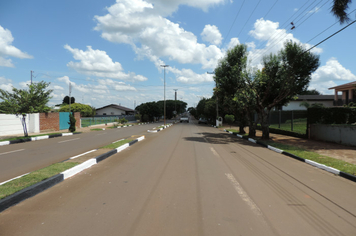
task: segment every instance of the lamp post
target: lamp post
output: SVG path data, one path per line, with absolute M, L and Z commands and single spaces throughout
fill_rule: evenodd
M 179 89 L 173 89 L 175 92 L 175 120 L 176 122 L 177 111 L 176 106 L 177 94 L 177 90 Z
M 166 98 L 165 93 L 166 84 L 165 81 L 165 73 L 166 75 L 165 71 L 166 67 L 170 66 L 168 65 L 161 65 L 161 67 L 164 67 L 164 125 L 166 125 L 166 101 L 165 96 Z

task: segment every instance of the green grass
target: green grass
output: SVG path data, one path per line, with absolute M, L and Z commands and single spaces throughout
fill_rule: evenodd
M 295 155 L 305 159 L 308 159 L 327 166 L 332 167 L 341 171 L 354 175 L 356 175 L 356 165 L 347 162 L 334 158 L 322 155 L 319 154 L 305 149 L 293 146 L 271 141 L 261 141 L 271 146 L 278 148 Z
M 306 118 L 304 119 L 299 119 L 293 120 L 293 132 L 302 133 L 300 134 L 304 134 L 306 133 L 307 125 L 307 120 Z M 291 120 L 287 120 L 286 122 L 281 124 L 279 129 L 279 126 L 278 124 L 273 124 L 268 127 L 272 128 L 284 130 L 291 131 Z
M 96 128 L 92 129 L 89 130 L 93 131 L 100 131 L 104 129 L 101 128 Z
M 115 149 L 123 145 L 132 141 L 132 139 L 125 139 L 123 140 L 122 140 L 118 142 L 107 145 L 103 147 L 100 148 L 102 149 Z
M 44 136 L 49 135 L 60 134 L 62 133 L 50 133 L 46 134 L 33 135 L 26 137 L 23 136 L 19 137 L 15 137 L 6 139 L 0 139 L 0 141 L 9 141 L 22 139 L 34 137 Z
M 66 162 L 62 163 L 57 163 L 37 171 L 32 172 L 29 174 L 18 179 L 13 180 L 0 186 L 0 199 L 5 198 L 5 197 L 15 193 L 25 188 L 40 182 L 51 177 L 75 166 L 80 163 L 72 162 Z

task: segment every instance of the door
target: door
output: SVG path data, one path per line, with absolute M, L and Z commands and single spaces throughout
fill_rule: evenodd
M 69 114 L 71 113 L 67 112 L 59 112 L 59 128 L 60 130 L 69 129 Z

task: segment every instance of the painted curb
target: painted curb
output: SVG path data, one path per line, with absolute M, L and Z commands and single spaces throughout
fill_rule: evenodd
M 0 142 L 0 146 L 8 145 L 13 144 L 27 142 L 31 141 L 35 141 L 47 139 L 52 138 L 66 136 L 78 134 L 81 134 L 81 132 L 77 132 L 79 133 L 65 133 L 50 135 L 46 135 L 34 137 L 20 139 L 8 141 L 4 141 Z
M 356 182 L 356 176 L 341 171 L 332 167 L 331 167 L 306 159 L 300 157 L 269 145 L 264 144 L 264 143 L 257 140 L 252 139 L 245 136 L 242 136 L 236 133 L 231 132 L 224 129 L 224 131 L 235 135 L 240 138 L 245 139 L 249 141 L 260 145 L 273 151 L 284 155 L 290 157 L 299 161 L 304 162 L 315 167 L 329 172 L 339 176 L 345 178 L 354 182 Z
M 147 132 L 151 133 L 155 133 L 167 128 L 173 125 L 174 124 L 171 124 L 167 125 L 157 130 L 147 130 Z M 154 128 L 156 128 L 155 126 Z
M 130 142 L 108 152 L 86 161 L 80 164 L 62 172 L 61 173 L 51 177 L 38 183 L 28 187 L 5 198 L 0 200 L 0 213 L 8 208 L 17 204 L 29 198 L 34 196 L 43 191 L 61 182 L 66 179 L 71 177 L 109 157 L 123 150 L 136 143 L 145 139 L 145 136 L 142 136 Z

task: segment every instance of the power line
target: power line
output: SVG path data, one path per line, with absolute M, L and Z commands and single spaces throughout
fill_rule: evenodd
M 222 45 L 224 45 L 225 42 L 233 26 L 234 25 L 237 18 L 245 2 L 245 0 L 242 2 L 242 4 L 239 10 L 236 15 L 234 20 L 225 38 Z
M 238 38 L 239 36 L 247 24 L 253 13 L 254 13 L 261 1 L 262 0 L 259 0 L 259 1 L 256 5 L 254 9 L 251 13 L 247 20 L 246 21 L 244 25 L 237 36 Z

